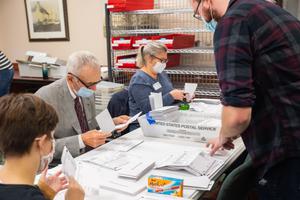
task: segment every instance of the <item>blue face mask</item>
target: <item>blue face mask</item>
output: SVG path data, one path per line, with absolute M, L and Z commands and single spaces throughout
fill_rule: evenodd
M 87 98 L 88 97 L 92 97 L 90 96 L 94 95 L 94 91 L 85 87 L 81 87 L 77 92 L 77 96 Z
M 205 22 L 207 21 L 202 17 L 202 19 L 204 23 L 207 30 L 211 32 L 215 32 L 217 26 L 217 22 L 213 19 L 209 22 Z

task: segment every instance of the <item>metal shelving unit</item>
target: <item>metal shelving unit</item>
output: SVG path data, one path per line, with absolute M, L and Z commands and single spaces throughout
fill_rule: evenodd
M 207 47 L 193 47 L 195 48 L 178 49 L 170 49 L 169 48 L 168 53 L 176 53 L 183 54 L 181 53 L 192 54 L 202 54 L 200 53 L 212 54 L 214 52 L 213 48 Z M 122 55 L 129 54 L 135 54 L 137 53 L 137 49 L 132 49 L 134 50 L 115 50 L 115 53 L 118 54 Z
M 219 90 L 217 75 L 215 70 L 212 40 L 212 34 L 205 29 L 202 22 L 193 18 L 193 11 L 190 7 L 189 1 L 175 0 L 155 0 L 155 8 L 152 10 L 141 10 L 126 12 L 111 12 L 106 8 L 106 27 L 107 41 L 109 76 L 110 80 L 128 85 L 132 76 L 138 69 L 119 69 L 115 66 L 116 56 L 131 55 L 138 53 L 136 49 L 130 50 L 113 50 L 111 46 L 111 38 L 121 36 L 139 36 L 158 35 L 183 33 L 194 34 L 196 39 L 195 43 L 195 47 L 184 49 L 169 49 L 167 53 L 177 54 L 181 54 L 181 62 L 179 66 L 171 68 L 167 68 L 166 71 L 175 87 L 182 88 L 185 82 L 197 82 L 199 86 L 196 93 L 197 97 L 218 98 L 220 93 Z
M 168 29 L 148 29 L 130 30 L 116 30 L 112 31 L 112 34 L 115 35 L 128 35 L 145 34 L 161 34 L 178 33 L 196 33 L 207 32 L 207 30 L 205 29 L 187 28 L 172 28 Z

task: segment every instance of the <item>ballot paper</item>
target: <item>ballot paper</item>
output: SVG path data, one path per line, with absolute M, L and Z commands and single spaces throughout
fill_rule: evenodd
M 154 167 L 155 163 L 154 161 L 145 161 L 141 160 L 141 161 L 134 163 L 132 163 L 128 165 L 121 170 L 119 171 L 118 175 L 121 177 L 136 179 L 136 180 L 140 178 L 144 175 Z
M 153 110 L 163 107 L 162 94 L 163 93 L 155 93 L 151 92 L 150 96 L 149 94 L 149 98 L 151 109 L 152 110 Z
M 62 166 L 62 171 L 65 175 L 75 177 L 76 173 L 76 171 L 77 167 L 76 162 L 69 151 L 65 145 L 62 154 L 61 160 Z
M 100 127 L 101 131 L 108 132 L 113 132 L 115 129 L 115 125 L 111 116 L 108 110 L 106 108 L 105 110 L 101 112 L 101 113 L 96 116 L 96 120 L 98 124 Z
M 114 191 L 131 195 L 135 196 L 141 192 L 146 189 L 146 184 L 135 183 L 118 179 L 112 179 L 110 180 L 103 180 L 100 184 L 100 188 L 101 188 Z
M 200 176 L 198 177 L 189 177 L 185 179 L 184 180 L 184 188 L 189 189 L 205 191 L 210 191 L 214 183 L 214 181 L 211 181 L 209 177 L 205 176 Z
M 135 139 L 131 139 L 124 137 L 120 137 L 120 138 L 113 140 L 108 144 L 107 144 L 105 148 L 109 148 L 107 149 L 112 150 L 123 152 L 127 152 L 144 142 L 144 140 Z
M 108 110 L 106 109 L 96 116 L 96 120 L 98 124 L 102 131 L 109 132 L 113 132 L 114 130 L 118 130 L 124 128 L 130 124 L 131 123 L 137 120 L 137 118 L 143 113 L 141 112 L 139 113 L 129 119 L 126 123 L 122 124 L 116 126 L 114 123 L 112 118 Z
M 193 83 L 185 83 L 184 90 L 185 93 L 189 95 L 187 95 L 187 100 L 188 102 L 191 101 L 192 97 L 193 97 L 198 85 L 199 84 Z
M 186 151 L 184 152 L 180 152 L 172 154 L 169 155 L 156 163 L 156 169 L 180 170 L 184 170 L 193 174 L 197 176 L 202 176 L 206 175 L 210 173 L 213 173 L 221 167 L 223 163 L 220 162 L 223 162 L 202 152 L 201 153 L 197 152 L 190 152 Z M 218 163 L 217 167 L 216 168 L 216 163 Z
M 132 163 L 136 163 L 140 161 L 141 158 L 137 156 L 126 153 L 114 151 L 110 151 L 108 150 L 100 155 L 96 155 L 87 159 L 83 160 L 85 162 L 91 163 L 102 167 L 116 171 L 118 171 L 120 170 L 127 165 Z

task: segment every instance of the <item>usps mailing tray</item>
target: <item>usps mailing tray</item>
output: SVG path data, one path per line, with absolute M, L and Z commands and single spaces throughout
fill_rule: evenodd
M 220 131 L 221 125 L 221 109 L 216 108 L 218 107 L 222 108 L 220 104 L 212 104 L 208 107 L 215 107 L 214 112 L 220 112 L 212 114 L 210 110 L 206 112 L 188 111 L 182 111 L 178 110 L 173 112 L 172 115 L 173 116 L 171 120 L 157 120 L 149 114 L 141 116 L 138 120 L 144 135 L 150 137 L 156 137 L 172 139 L 179 140 L 184 140 L 200 142 L 206 142 L 210 139 L 217 137 Z M 201 102 L 200 106 L 207 106 Z M 165 119 L 164 117 L 159 119 Z

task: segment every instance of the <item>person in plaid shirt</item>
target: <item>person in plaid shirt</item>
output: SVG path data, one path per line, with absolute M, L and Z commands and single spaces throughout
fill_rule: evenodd
M 251 158 L 252 164 L 256 172 L 256 187 L 260 199 L 300 199 L 300 22 L 286 11 L 271 2 L 262 0 L 192 0 L 192 4 L 195 11 L 194 17 L 202 19 L 208 30 L 214 31 L 214 45 L 216 65 L 221 91 L 221 101 L 223 105 L 222 120 L 222 126 L 219 137 L 209 142 L 212 156 L 219 148 L 231 149 L 235 147 L 232 142 L 234 138 L 241 136 L 245 144 L 247 151 Z

